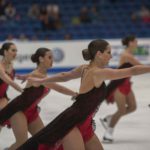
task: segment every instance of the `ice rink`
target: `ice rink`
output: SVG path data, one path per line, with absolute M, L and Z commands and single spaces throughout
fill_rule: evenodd
M 114 141 L 112 144 L 108 144 L 104 143 L 103 144 L 105 150 L 150 150 L 150 109 L 147 104 L 150 104 L 150 74 L 146 74 L 146 75 L 137 76 L 132 78 L 133 84 L 133 89 L 135 93 L 137 101 L 137 108 L 136 112 L 122 118 L 118 124 L 115 130 L 114 137 Z M 71 101 L 69 96 L 63 95 L 54 91 L 51 91 L 48 96 L 43 99 L 40 104 L 41 108 L 42 109 L 40 114 L 45 124 L 46 124 L 51 121 L 54 117 L 67 107 L 71 105 L 72 101 Z M 104 129 L 100 123 L 99 120 L 100 117 L 103 117 L 108 114 L 113 113 L 116 109 L 116 108 L 115 104 L 111 105 L 107 105 L 104 101 L 100 107 L 100 108 L 95 117 L 96 123 L 96 133 L 101 140 L 105 130 Z M 11 129 L 3 128 L 0 134 L 0 150 L 3 150 L 3 148 L 7 147 L 14 142 L 14 138 Z M 66 86 L 77 91 L 79 87 L 80 81 L 78 80 L 73 80 L 68 82 L 61 84 Z M 18 95 L 13 89 L 9 89 L 9 93 L 8 94 L 10 98 L 12 98 Z

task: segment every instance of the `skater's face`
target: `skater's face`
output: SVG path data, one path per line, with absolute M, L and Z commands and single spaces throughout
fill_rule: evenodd
M 17 50 L 16 46 L 12 44 L 13 45 L 10 45 L 9 49 L 5 51 L 4 52 L 4 57 L 5 57 L 10 61 L 12 61 L 16 58 L 17 54 Z
M 51 51 L 47 51 L 44 56 L 41 60 L 43 60 L 41 62 L 41 64 L 42 62 L 46 69 L 47 68 L 48 69 L 52 67 L 53 62 L 53 58 L 52 53 Z
M 132 47 L 133 50 L 136 49 L 138 44 L 137 39 L 132 40 L 134 41 L 130 41 L 129 46 Z
M 109 44 L 104 51 L 103 53 L 99 51 L 97 52 L 97 56 L 96 56 L 98 59 L 99 63 L 103 66 L 109 65 L 108 64 L 109 62 L 112 57 L 111 52 L 111 47 Z

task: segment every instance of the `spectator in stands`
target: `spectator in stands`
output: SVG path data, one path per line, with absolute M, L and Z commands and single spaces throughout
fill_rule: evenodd
M 104 20 L 104 19 L 101 14 L 100 9 L 95 6 L 93 6 L 91 7 L 90 16 L 92 23 L 99 23 L 99 22 Z
M 5 9 L 7 5 L 5 0 L 0 0 L 0 19 L 1 21 L 5 21 L 6 19 L 5 13 Z
M 41 9 L 40 18 L 42 25 L 42 29 L 45 30 L 55 30 L 60 29 L 62 25 L 61 24 L 59 10 L 57 6 L 58 5 L 49 5 L 46 7 L 42 7 Z
M 11 20 L 15 19 L 16 15 L 16 9 L 11 2 L 9 3 L 8 3 L 7 7 L 5 9 L 5 14 L 7 18 L 7 19 L 11 19 Z
M 148 16 L 150 15 L 150 12 L 148 8 L 144 5 L 142 5 L 140 11 L 139 12 L 139 16 L 143 17 Z
M 47 7 L 48 18 L 49 24 L 49 29 L 56 30 L 61 28 L 62 26 L 61 20 L 60 13 L 58 5 L 54 4 L 51 5 L 50 3 Z
M 91 23 L 91 20 L 89 10 L 87 7 L 82 7 L 80 11 L 80 15 L 79 18 L 81 23 Z
M 56 14 L 59 14 L 60 13 L 59 10 L 59 6 L 55 4 L 49 4 L 48 3 L 47 8 L 48 15 L 51 15 L 51 11 L 52 12 Z
M 131 15 L 131 19 L 134 23 L 135 22 L 139 19 L 140 19 L 144 22 L 146 23 L 150 22 L 150 11 L 148 7 L 144 5 L 142 5 L 140 10 L 136 12 L 133 12 Z
M 40 18 L 42 29 L 43 30 L 47 30 L 48 28 L 48 14 L 46 9 L 43 5 L 40 9 Z
M 40 13 L 40 8 L 38 4 L 34 4 L 29 8 L 28 12 L 28 16 L 33 19 L 39 19 Z
M 150 22 L 150 10 L 148 9 L 149 8 L 144 5 L 143 6 L 142 4 L 141 9 L 139 12 L 139 16 L 141 17 L 142 21 L 146 23 Z

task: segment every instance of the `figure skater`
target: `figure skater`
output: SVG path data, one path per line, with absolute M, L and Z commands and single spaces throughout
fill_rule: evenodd
M 103 140 L 106 142 L 112 142 L 113 140 L 113 135 L 114 129 L 121 118 L 122 116 L 126 115 L 135 111 L 137 106 L 136 105 L 136 101 L 132 87 L 131 78 L 129 77 L 127 78 L 126 78 L 118 80 L 114 80 L 109 83 L 107 87 L 107 94 L 106 98 L 109 104 L 110 102 L 113 103 L 115 102 L 117 105 L 117 111 L 113 114 L 107 116 L 103 119 L 100 119 L 102 124 L 106 130 L 106 131 L 104 134 Z M 126 47 L 124 51 L 120 56 L 119 69 L 131 67 L 137 65 L 143 65 L 134 57 L 133 53 L 134 51 L 137 47 L 137 40 L 135 36 L 128 36 L 124 38 L 123 37 L 122 42 L 123 46 L 127 46 Z
M 17 49 L 15 44 L 10 42 L 5 42 L 7 43 L 4 43 L 0 49 L 0 54 L 2 57 L 0 61 L 0 110 L 5 107 L 8 103 L 9 97 L 8 99 L 7 93 L 8 87 L 9 85 L 13 87 L 15 89 L 20 92 L 24 91 L 23 90 L 16 82 L 14 82 L 15 71 L 13 67 L 13 62 L 16 57 L 17 53 Z M 10 123 L 6 122 L 2 125 L 10 125 L 8 124 Z M 0 126 L 0 130 L 1 128 L 3 126 Z

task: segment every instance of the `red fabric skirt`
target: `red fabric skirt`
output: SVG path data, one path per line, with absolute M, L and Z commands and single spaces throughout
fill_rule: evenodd
M 85 143 L 89 140 L 91 139 L 94 134 L 93 127 L 92 126 L 92 122 L 93 114 L 90 114 L 92 115 L 88 115 L 90 116 L 81 124 L 77 126 L 79 129 L 81 133 L 83 139 Z M 58 148 L 57 146 L 55 147 L 50 147 L 47 145 L 41 144 L 38 149 L 39 150 L 63 150 L 63 146 L 61 144 Z
M 111 95 L 108 95 L 107 99 L 108 103 L 114 103 L 114 94 L 117 89 L 119 89 L 119 90 L 122 94 L 126 96 L 130 93 L 131 89 L 131 83 L 129 79 L 127 79 L 113 91 L 109 94 Z

